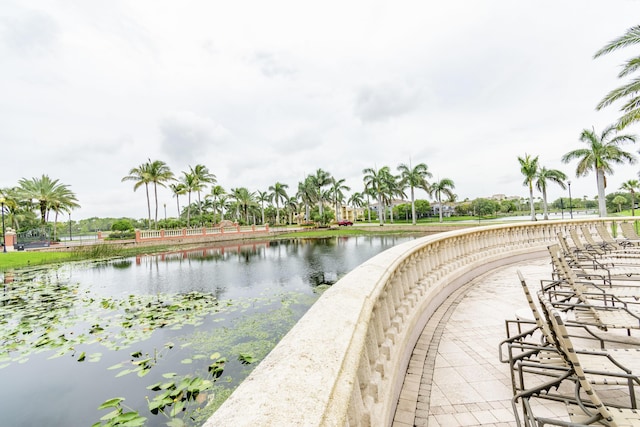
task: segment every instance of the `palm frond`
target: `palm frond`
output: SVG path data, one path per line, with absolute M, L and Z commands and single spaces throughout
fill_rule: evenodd
M 620 117 L 616 125 L 619 130 L 621 130 L 625 128 L 631 124 L 640 121 L 640 110 L 636 109 L 629 112 Z
M 622 98 L 630 95 L 634 95 L 640 92 L 640 78 L 636 78 L 629 83 L 619 87 L 611 91 L 597 104 L 596 109 L 599 110 L 605 107 Z
M 639 68 L 640 68 L 640 57 L 636 57 L 627 61 L 618 76 L 620 78 L 624 77 L 634 72 Z
M 631 45 L 640 44 L 640 25 L 629 28 L 622 37 L 620 37 L 611 41 L 602 48 L 595 53 L 594 58 L 597 58 L 601 56 L 609 53 L 618 49 Z

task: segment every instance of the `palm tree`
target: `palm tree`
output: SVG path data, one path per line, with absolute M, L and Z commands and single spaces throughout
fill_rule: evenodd
M 185 191 L 188 195 L 187 216 L 187 227 L 190 227 L 190 222 L 191 200 L 191 193 L 198 188 L 198 183 L 196 177 L 191 173 L 186 172 L 182 171 L 183 175 L 181 178 L 181 182 L 184 186 Z
M 612 202 L 613 204 L 618 206 L 618 212 L 621 212 L 622 208 L 622 204 L 626 204 L 628 201 L 625 196 L 621 195 L 617 195 L 613 198 Z
M 362 207 L 364 205 L 364 201 L 363 194 L 359 192 L 354 192 L 349 198 L 347 202 L 349 205 L 353 206 L 354 218 L 354 224 L 357 220 L 357 209 Z
M 619 119 L 616 125 L 617 129 L 621 130 L 632 123 L 640 121 L 640 79 L 636 78 L 627 83 L 613 90 L 604 97 L 597 106 L 597 111 L 617 101 L 625 99 L 626 101 L 620 109 L 622 115 Z M 595 59 L 596 58 L 625 47 L 640 44 L 640 26 L 635 26 L 628 29 L 624 35 L 610 42 L 594 54 Z M 617 75 L 620 78 L 626 77 L 637 71 L 640 66 L 640 56 L 635 56 L 625 62 L 621 72 Z
M 295 213 L 299 220 L 298 210 L 299 208 L 299 203 L 298 199 L 294 196 L 292 196 L 285 200 L 284 207 L 288 213 L 288 224 L 292 226 L 292 219 Z
M 331 183 L 331 174 L 323 169 L 318 169 L 315 174 L 310 176 L 311 180 L 314 190 L 314 199 L 318 204 L 320 217 L 323 217 L 323 205 L 325 200 L 326 192 L 323 192 L 323 188 Z
M 296 196 L 301 200 L 305 207 L 305 221 L 310 222 L 310 205 L 314 203 L 314 198 L 315 192 L 314 181 L 313 177 L 310 175 L 305 178 L 305 180 L 298 183 L 298 190 Z
M 195 180 L 194 188 L 193 191 L 196 191 L 198 195 L 199 213 L 201 219 L 202 216 L 201 191 L 205 188 L 207 184 L 216 184 L 216 176 L 209 171 L 207 167 L 201 164 L 198 164 L 194 167 L 190 167 L 190 172 L 193 176 Z
M 335 210 L 336 218 L 339 222 L 341 216 L 340 214 L 339 203 L 341 204 L 345 197 L 343 191 L 350 191 L 350 187 L 344 184 L 345 178 L 337 180 L 332 176 L 330 185 L 331 185 L 330 191 L 331 197 L 333 201 Z
M 270 195 L 267 191 L 263 191 L 257 190 L 256 192 L 257 200 L 260 204 L 261 214 L 261 224 L 265 224 L 265 216 L 264 203 L 270 200 Z
M 186 188 L 184 183 L 178 182 L 179 183 L 170 184 L 169 187 L 173 195 L 176 199 L 177 207 L 177 217 L 179 220 L 180 216 L 180 210 L 179 197 L 180 195 L 184 195 L 187 193 Z
M 286 191 L 289 185 L 277 182 L 267 189 L 271 192 L 269 195 L 269 199 L 274 201 L 276 205 L 276 224 L 280 225 L 279 210 L 279 205 L 281 201 L 286 201 L 288 198 Z
M 454 197 L 452 190 L 455 189 L 455 185 L 453 181 L 447 178 L 444 178 L 437 181 L 430 185 L 429 190 L 429 195 L 435 195 L 436 201 L 438 202 L 439 210 L 439 222 L 443 222 L 442 195 L 444 194 L 449 199 Z
M 44 174 L 39 178 L 26 179 L 22 177 L 19 181 L 18 193 L 21 198 L 31 201 L 36 200 L 39 206 L 41 217 L 41 225 L 46 223 L 49 211 L 56 207 L 65 209 L 70 209 L 74 207 L 79 207 L 75 194 L 69 189 L 67 185 L 59 183 L 58 179 L 53 180 Z
M 528 186 L 529 190 L 529 199 L 531 215 L 531 220 L 536 221 L 534 201 L 533 200 L 533 182 L 535 178 L 538 171 L 538 156 L 532 158 L 528 153 L 523 157 L 517 157 L 521 168 L 521 172 L 525 178 L 522 185 Z
M 3 200 L 4 207 L 7 211 L 9 216 L 8 218 L 9 224 L 11 224 L 16 230 L 19 229 L 18 211 L 21 204 L 18 188 L 0 188 L 0 199 Z M 26 203 L 23 205 L 27 205 Z
M 226 193 L 223 187 L 219 185 L 214 185 L 211 189 L 209 194 L 205 196 L 205 198 L 209 197 L 209 198 L 213 199 L 212 205 L 213 207 L 213 211 L 214 217 L 213 222 L 217 224 L 216 217 L 218 208 L 221 208 L 221 221 L 223 214 L 222 209 L 224 204 L 223 197 Z
M 576 171 L 576 177 L 585 176 L 593 169 L 596 173 L 596 180 L 598 191 L 599 214 L 602 218 L 607 215 L 605 193 L 606 183 L 606 178 L 605 174 L 613 174 L 612 164 L 622 164 L 626 162 L 630 164 L 635 164 L 636 160 L 634 155 L 619 148 L 619 145 L 628 142 L 635 142 L 636 138 L 635 135 L 616 135 L 616 128 L 613 126 L 609 126 L 598 136 L 594 130 L 584 129 L 580 136 L 580 140 L 588 145 L 588 148 L 577 149 L 565 154 L 562 158 L 563 163 L 567 163 L 574 159 L 579 159 Z
M 393 215 L 393 202 L 395 197 L 407 198 L 402 186 L 400 177 L 392 174 L 389 168 L 385 170 L 380 169 L 383 187 L 382 185 L 383 206 L 388 207 L 389 209 L 389 218 L 392 224 L 394 220 Z
M 408 166 L 405 164 L 400 164 L 397 169 L 401 172 L 401 186 L 405 189 L 408 185 L 410 189 L 412 216 L 412 224 L 416 226 L 416 216 L 415 205 L 414 188 L 420 188 L 428 192 L 429 186 L 427 179 L 432 177 L 432 175 L 428 170 L 428 166 L 424 163 L 420 163 L 412 168 L 410 163 Z
M 365 191 L 370 189 L 370 194 L 374 196 L 378 202 L 378 213 L 380 226 L 384 224 L 384 193 L 386 190 L 386 177 L 391 174 L 388 166 L 383 166 L 379 171 L 374 168 L 366 168 L 362 171 L 364 175 L 363 179 L 365 187 Z
M 137 167 L 130 169 L 128 175 L 122 178 L 120 182 L 131 181 L 135 181 L 133 189 L 134 193 L 141 185 L 145 185 L 145 190 L 147 202 L 148 212 L 148 219 L 147 228 L 151 229 L 151 212 L 150 205 L 149 190 L 148 186 L 151 180 L 148 170 L 148 163 L 143 163 Z
M 567 179 L 567 175 L 558 170 L 554 169 L 548 169 L 545 167 L 541 167 L 538 171 L 535 177 L 536 180 L 535 185 L 538 190 L 542 192 L 543 206 L 543 210 L 544 220 L 548 220 L 547 188 L 547 182 L 552 182 L 557 184 L 563 189 L 567 188 L 563 181 Z
M 631 202 L 632 216 L 635 216 L 635 192 L 640 188 L 640 184 L 638 180 L 629 180 L 621 184 L 620 190 L 628 191 L 630 193 L 631 197 Z
M 157 186 L 166 187 L 165 182 L 170 181 L 174 179 L 174 175 L 167 164 L 165 162 L 158 160 L 152 161 L 149 159 L 146 170 L 147 172 L 149 181 L 153 184 L 154 188 L 155 210 L 155 227 L 157 228 L 158 205 Z
M 254 198 L 254 194 L 244 187 L 240 187 L 231 190 L 231 195 L 235 200 L 237 217 L 240 213 L 244 214 L 245 223 L 249 223 L 249 212 L 250 208 L 257 205 Z
M 367 219 L 370 224 L 371 222 L 371 204 L 370 199 L 371 197 L 376 198 L 377 194 L 374 188 L 369 188 L 365 186 L 365 187 L 362 194 L 367 197 L 366 198 L 367 214 Z

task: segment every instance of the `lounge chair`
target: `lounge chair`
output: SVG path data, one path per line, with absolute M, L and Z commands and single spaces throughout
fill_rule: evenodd
M 602 223 L 596 223 L 596 230 L 598 234 L 601 238 L 604 244 L 609 248 L 614 250 L 619 249 L 634 250 L 632 249 L 640 250 L 640 247 L 636 247 L 636 245 L 631 242 L 627 240 L 621 239 L 616 239 L 613 237 Z
M 592 259 L 582 262 L 571 254 L 567 255 L 561 250 L 561 246 L 556 244 L 548 247 L 552 263 L 554 276 L 561 282 L 570 280 L 588 286 L 594 287 L 593 292 L 610 293 L 620 297 L 631 297 L 637 300 L 640 299 L 640 266 L 636 264 L 615 264 L 601 260 Z
M 637 425 L 625 423 L 625 418 L 637 416 L 636 405 L 635 386 L 640 385 L 637 375 L 616 360 L 612 353 L 630 355 L 627 350 L 614 350 L 589 352 L 575 349 L 567 328 L 559 313 L 545 297 L 544 292 L 538 292 L 554 347 L 562 359 L 566 369 L 542 384 L 516 393 L 511 401 L 518 426 L 522 425 L 519 417 L 518 404 L 520 402 L 526 426 L 556 425 L 561 426 L 593 425 Z M 611 385 L 627 385 L 629 400 L 620 404 L 621 408 L 604 406 L 600 397 L 593 399 L 591 394 L 595 394 L 594 386 Z M 531 402 L 539 399 L 565 402 L 568 416 L 556 418 L 536 415 L 537 407 Z M 626 359 L 638 365 L 637 354 Z M 586 398 L 579 390 L 584 390 L 587 394 Z M 548 407 L 543 400 L 542 405 Z
M 594 423 L 615 426 L 640 425 L 640 413 L 636 409 L 635 393 L 630 393 L 629 398 L 629 403 L 623 402 L 617 402 L 618 407 L 604 404 L 596 389 L 588 379 L 589 375 L 586 371 L 582 354 L 576 351 L 567 329 L 560 313 L 554 309 L 549 301 L 542 301 L 548 317 L 550 327 L 561 351 L 574 374 L 577 380 L 575 398 L 577 402 L 569 404 L 569 414 L 572 422 L 589 425 Z M 637 377 L 629 376 L 637 384 Z
M 640 246 L 640 237 L 637 233 L 634 227 L 634 223 L 623 222 L 619 224 L 623 236 L 625 237 L 626 241 L 636 246 Z

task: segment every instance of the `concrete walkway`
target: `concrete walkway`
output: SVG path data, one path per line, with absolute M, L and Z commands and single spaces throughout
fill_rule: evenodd
M 538 288 L 540 279 L 550 279 L 551 267 L 547 257 L 498 269 L 479 277 L 453 294 L 438 310 L 426 326 L 414 350 L 397 407 L 393 427 L 427 426 L 431 427 L 480 426 L 515 426 L 515 420 L 511 405 L 512 392 L 508 366 L 499 362 L 498 345 L 506 336 L 504 319 L 515 319 L 515 311 L 528 307 L 516 273 L 519 268 L 533 289 Z

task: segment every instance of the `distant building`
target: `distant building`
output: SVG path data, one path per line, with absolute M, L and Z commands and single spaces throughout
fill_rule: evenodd
M 455 215 L 455 207 L 453 206 L 448 205 L 444 204 L 441 205 L 436 202 L 431 206 L 433 215 L 435 216 L 439 216 L 440 214 L 440 209 L 442 205 L 442 213 L 443 217 L 451 217 L 454 213 Z

